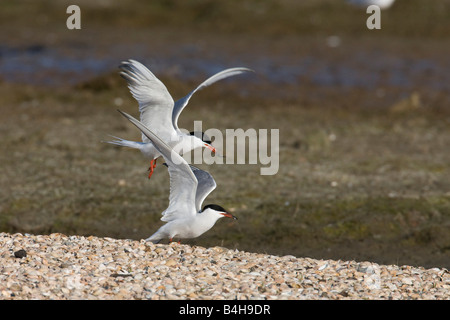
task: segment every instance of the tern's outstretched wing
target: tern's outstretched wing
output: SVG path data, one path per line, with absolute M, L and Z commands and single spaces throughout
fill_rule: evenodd
M 241 74 L 245 72 L 253 72 L 253 70 L 247 68 L 242 67 L 232 68 L 224 70 L 212 76 L 199 85 L 199 86 L 184 97 L 175 102 L 172 117 L 173 127 L 178 130 L 178 123 L 177 125 L 178 119 L 180 114 L 184 108 L 188 103 L 190 99 L 195 92 L 220 80 L 236 75 Z
M 170 139 L 170 135 L 174 133 L 174 129 L 172 123 L 172 116 L 174 104 L 173 99 L 165 86 L 151 71 L 138 61 L 130 60 L 121 62 L 119 67 L 121 70 L 120 75 L 127 81 L 130 91 L 133 96 L 139 103 L 140 119 L 143 124 L 151 129 L 161 138 L 167 141 Z M 142 141 L 148 142 L 146 136 L 142 133 Z
M 194 216 L 197 213 L 195 204 L 196 200 L 196 192 L 198 184 L 198 180 L 185 160 L 144 125 L 134 118 L 126 113 L 119 110 L 119 112 L 123 115 L 137 127 L 141 130 L 144 135 L 149 139 L 162 155 L 167 163 L 170 177 L 170 185 L 169 206 L 163 213 L 161 220 L 167 222 L 175 219 L 187 217 L 185 215 L 190 215 Z
M 196 207 L 197 213 L 201 211 L 202 204 L 204 200 L 217 186 L 215 181 L 211 174 L 194 166 L 190 165 L 192 171 L 196 177 L 198 181 L 198 183 L 195 202 L 196 202 Z

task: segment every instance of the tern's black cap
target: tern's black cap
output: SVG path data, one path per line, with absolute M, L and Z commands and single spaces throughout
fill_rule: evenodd
M 226 210 L 222 207 L 218 205 L 214 204 L 210 204 L 205 206 L 203 206 L 205 207 L 201 210 L 204 211 L 209 208 L 214 210 L 216 211 L 223 212 L 227 212 L 227 210 Z
M 193 131 L 189 133 L 191 134 L 189 135 L 193 136 L 197 136 L 196 137 L 201 139 L 204 142 L 210 144 L 212 143 L 211 138 L 203 132 L 195 131 L 195 132 Z

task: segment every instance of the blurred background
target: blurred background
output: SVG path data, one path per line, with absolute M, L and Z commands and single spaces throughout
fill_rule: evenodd
M 366 8 L 351 5 L 343 0 L 271 0 L 215 1 L 211 0 L 125 1 L 76 1 L 81 10 L 81 30 L 69 30 L 66 25 L 68 1 L 3 0 L 0 4 L 0 167 L 0 232 L 42 234 L 59 233 L 137 239 L 149 237 L 162 223 L 160 214 L 168 205 L 169 184 L 167 170 L 159 163 L 151 180 L 147 180 L 149 162 L 137 151 L 103 143 L 112 135 L 139 141 L 140 133 L 117 112 L 118 108 L 138 117 L 138 107 L 118 73 L 119 61 L 131 58 L 142 62 L 165 83 L 175 100 L 182 97 L 211 75 L 225 68 L 243 66 L 255 69 L 255 74 L 233 77 L 196 93 L 180 117 L 180 126 L 191 131 L 194 120 L 203 120 L 203 129 L 280 129 L 280 169 L 275 176 L 260 176 L 260 165 L 200 165 L 215 176 L 218 187 L 205 201 L 224 206 L 240 218 L 236 222 L 220 220 L 213 229 L 199 238 L 184 242 L 194 245 L 226 247 L 278 255 L 347 260 L 450 268 L 450 0 L 396 0 L 392 7 L 381 12 L 381 30 L 368 30 Z

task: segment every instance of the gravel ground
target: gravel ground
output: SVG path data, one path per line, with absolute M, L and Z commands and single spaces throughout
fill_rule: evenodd
M 29 235 L 0 233 L 0 299 L 236 299 L 446 299 L 450 299 L 450 274 L 448 270 L 436 268 L 429 269 L 407 266 L 383 265 L 367 262 L 324 260 L 259 254 L 218 247 L 205 248 L 174 243 L 168 245 L 147 243 L 143 241 L 65 235 L 57 233 L 48 235 Z

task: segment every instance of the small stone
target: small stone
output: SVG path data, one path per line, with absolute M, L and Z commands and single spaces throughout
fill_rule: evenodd
M 177 263 L 174 259 L 170 259 L 166 261 L 165 265 L 168 266 L 173 267 L 171 266 L 176 266 L 177 264 Z
M 325 263 L 319 267 L 318 270 L 321 271 L 328 267 L 328 263 Z
M 17 283 L 13 283 L 9 288 L 11 291 L 16 292 L 21 291 L 22 289 L 22 287 Z
M 403 284 L 410 285 L 414 284 L 413 283 L 413 279 L 409 277 L 406 277 L 402 279 Z
M 25 250 L 21 249 L 19 250 L 15 252 L 14 251 L 14 256 L 17 258 L 23 258 L 27 256 L 27 252 Z

